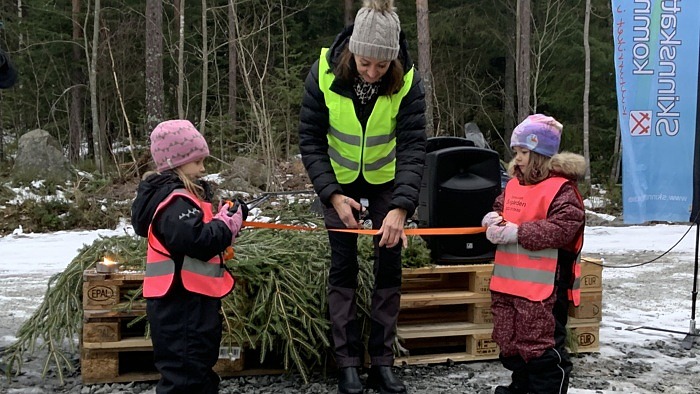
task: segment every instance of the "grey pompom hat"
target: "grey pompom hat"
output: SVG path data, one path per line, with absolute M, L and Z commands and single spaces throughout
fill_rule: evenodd
M 363 6 L 358 12 L 356 16 L 353 31 L 349 41 L 349 49 L 353 54 L 365 57 L 372 58 L 382 61 L 390 61 L 398 58 L 399 48 L 400 20 L 393 7 L 393 0 L 365 0 Z

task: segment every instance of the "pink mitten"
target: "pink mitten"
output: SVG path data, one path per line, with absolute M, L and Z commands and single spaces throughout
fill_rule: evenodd
M 234 213 L 230 213 L 228 204 L 224 204 L 219 207 L 219 211 L 213 218 L 223 221 L 231 231 L 233 235 L 231 241 L 232 245 L 241 228 L 243 220 L 242 217 L 242 213 L 240 208 Z
M 493 211 L 491 211 L 484 216 L 481 222 L 482 227 L 489 227 L 493 226 L 498 225 L 503 221 L 503 218 L 500 213 Z
M 508 244 L 517 242 L 517 238 L 518 226 L 513 224 L 509 224 L 500 226 L 491 226 L 487 228 L 486 233 L 486 238 L 490 241 L 495 244 Z

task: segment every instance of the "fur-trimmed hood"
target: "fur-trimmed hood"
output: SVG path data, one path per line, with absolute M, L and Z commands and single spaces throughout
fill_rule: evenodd
M 547 165 L 549 166 L 549 176 L 560 176 L 575 181 L 584 178 L 586 167 L 585 158 L 578 154 L 570 152 L 562 152 L 552 156 Z M 515 171 L 515 158 L 508 163 L 508 174 L 512 177 L 518 177 L 522 183 L 521 175 Z
M 578 154 L 570 152 L 561 152 L 553 156 L 550 161 L 551 175 L 558 175 L 575 181 L 584 177 L 586 169 L 586 165 L 585 158 Z

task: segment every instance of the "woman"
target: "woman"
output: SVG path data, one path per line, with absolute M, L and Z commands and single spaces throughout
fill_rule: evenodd
M 425 112 L 424 89 L 420 77 L 407 52 L 407 44 L 391 1 L 366 1 L 355 17 L 355 23 L 339 34 L 330 48 L 324 48 L 318 61 L 313 64 L 306 80 L 300 118 L 300 149 L 303 161 L 315 190 L 324 206 L 324 222 L 328 229 L 359 228 L 358 214 L 362 211 L 378 231 L 375 237 L 374 285 L 371 310 L 371 327 L 368 348 L 371 364 L 367 385 L 386 393 L 406 393 L 405 385 L 391 371 L 394 360 L 393 346 L 400 301 L 401 269 L 401 247 L 407 241 L 403 229 L 406 218 L 413 214 L 417 204 L 425 154 Z M 364 350 L 356 317 L 356 296 L 358 268 L 356 234 L 329 231 L 331 258 L 328 299 L 336 359 L 339 370 L 338 393 L 361 393 L 363 389 L 358 372 Z M 359 199 L 368 199 L 367 213 L 360 204 Z

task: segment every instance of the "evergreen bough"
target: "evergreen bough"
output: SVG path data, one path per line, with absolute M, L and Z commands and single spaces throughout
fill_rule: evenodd
M 327 308 L 327 282 L 330 254 L 326 231 L 294 231 L 259 229 L 244 229 L 236 240 L 234 259 L 226 263 L 236 277 L 236 288 L 221 304 L 224 318 L 222 345 L 259 349 L 261 364 L 268 357 L 281 357 L 285 369 L 298 372 L 307 383 L 311 369 L 322 365 L 332 355 Z M 146 256 L 146 239 L 125 234 L 121 236 L 99 238 L 91 245 L 83 247 L 64 271 L 51 277 L 43 300 L 37 310 L 18 330 L 17 341 L 2 351 L 2 360 L 6 367 L 7 374 L 20 373 L 24 357 L 40 350 L 46 351 L 42 376 L 46 375 L 52 364 L 62 383 L 65 371 L 72 372 L 77 368 L 69 355 L 75 354 L 83 320 L 82 297 L 83 272 L 108 256 L 120 263 L 122 270 L 143 270 Z M 374 254 L 371 237 L 361 235 L 358 249 L 360 267 L 358 297 L 358 315 L 365 339 L 369 331 L 369 307 L 373 283 L 372 268 Z M 428 248 L 420 238 L 409 237 L 409 246 L 404 251 L 404 267 L 419 267 L 431 264 Z M 316 217 L 302 214 L 303 208 L 290 205 L 279 211 L 276 221 L 322 228 L 322 222 Z M 117 310 L 129 310 L 132 302 L 141 301 L 141 288 L 131 292 L 126 302 L 117 306 Z M 145 317 L 139 317 L 130 322 L 131 326 Z M 144 336 L 150 336 L 147 328 Z

